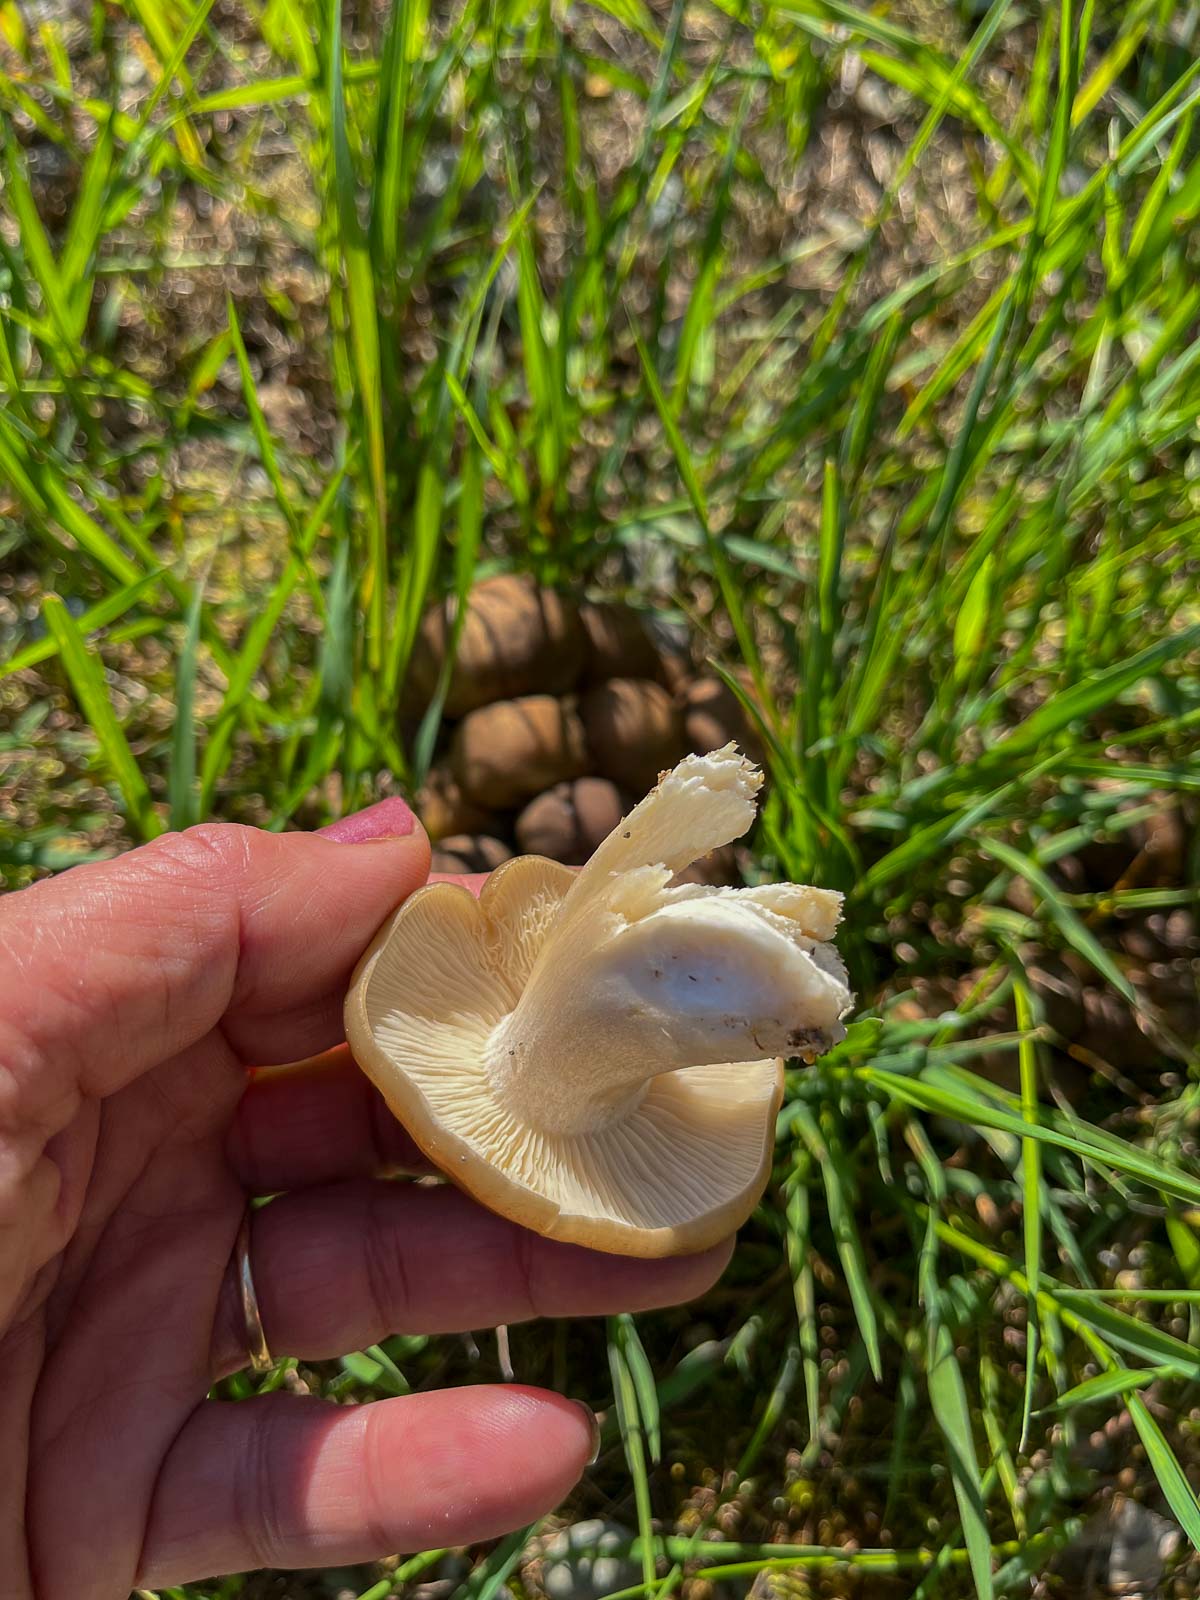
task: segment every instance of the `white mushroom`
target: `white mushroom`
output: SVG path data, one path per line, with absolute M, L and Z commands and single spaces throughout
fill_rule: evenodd
M 731 746 L 683 761 L 617 826 L 579 873 L 538 857 L 515 858 L 493 872 L 477 901 L 466 889 L 442 884 L 419 890 L 381 931 L 356 971 L 347 1003 L 347 1032 L 354 1054 L 427 1155 L 483 1203 L 544 1234 L 619 1253 L 654 1256 L 705 1249 L 737 1227 L 756 1205 L 768 1177 L 782 1083 L 782 1055 L 813 1056 L 839 1038 L 851 999 L 842 965 L 831 945 L 842 897 L 829 891 L 783 883 L 741 890 L 671 883 L 698 856 L 743 834 L 752 823 L 761 774 Z

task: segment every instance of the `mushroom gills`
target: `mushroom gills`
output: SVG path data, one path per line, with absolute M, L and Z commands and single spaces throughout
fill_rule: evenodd
M 550 1236 L 629 1254 L 658 1255 L 705 1248 L 735 1229 L 756 1205 L 769 1174 L 782 1081 L 781 1055 L 812 1056 L 839 1038 L 851 998 L 841 961 L 828 941 L 837 926 L 840 896 L 790 883 L 735 890 L 672 882 L 698 856 L 741 835 L 752 822 L 760 774 L 731 746 L 680 762 L 618 825 L 578 873 L 537 857 L 518 857 L 492 873 L 478 901 L 457 887 L 436 884 L 416 893 L 379 935 L 355 974 L 347 1004 L 347 1030 L 355 1055 L 424 1150 L 448 1175 L 497 1211 Z

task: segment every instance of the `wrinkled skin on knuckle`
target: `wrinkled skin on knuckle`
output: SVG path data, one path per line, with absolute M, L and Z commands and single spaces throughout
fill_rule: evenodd
M 227 893 L 227 885 L 242 878 L 251 864 L 252 845 L 257 831 L 242 825 L 216 822 L 204 822 L 181 831 L 163 834 L 136 852 L 146 867 L 174 881 L 184 881 L 189 887 L 213 889 L 223 898 Z
M 31 1170 L 18 1181 L 0 1178 L 0 1330 L 9 1329 L 14 1321 L 25 1316 L 41 1304 L 56 1278 L 55 1255 L 62 1245 L 64 1228 L 55 1215 L 62 1187 L 57 1167 L 44 1156 L 37 1156 Z
M 385 1190 L 372 1186 L 363 1191 L 363 1222 L 360 1230 L 361 1266 L 363 1288 L 367 1303 L 372 1307 L 376 1326 L 383 1330 L 395 1328 L 410 1330 L 412 1295 L 409 1283 L 403 1240 L 391 1224 Z
M 0 1031 L 16 1033 L 29 1047 L 15 1056 L 40 1080 L 38 1099 L 44 1100 L 52 1087 L 60 1100 L 68 1088 L 104 1095 L 145 1065 L 148 1039 L 177 1039 L 180 1046 L 206 1031 L 218 1019 L 232 985 L 238 914 L 233 875 L 244 870 L 248 830 L 208 824 L 182 834 L 166 835 L 113 861 L 79 868 L 16 896 L 6 909 L 9 926 L 0 959 L 0 999 L 8 1013 Z M 15 1058 L 0 1036 L 8 1061 Z
M 220 958 L 234 908 L 221 878 L 246 850 L 241 830 L 210 826 L 166 837 L 112 861 L 80 867 L 8 898 L 0 918 L 0 1318 L 29 1305 L 36 1285 L 46 1279 L 48 1261 L 63 1248 L 77 1222 L 92 1164 L 95 1130 L 84 1111 L 126 1087 L 155 1060 L 164 1037 L 182 1046 L 208 1030 L 224 1008 L 233 968 Z M 168 1120 L 175 1131 L 182 1125 L 176 1107 Z

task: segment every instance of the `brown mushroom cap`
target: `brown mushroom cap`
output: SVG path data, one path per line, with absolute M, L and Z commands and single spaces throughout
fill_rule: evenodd
M 689 657 L 674 650 L 666 649 L 661 656 L 659 670 L 656 676 L 675 700 L 680 701 L 683 697 L 692 678 L 693 667 Z
M 761 741 L 756 728 L 738 698 L 723 680 L 714 677 L 697 679 L 686 687 L 684 698 L 684 729 L 688 748 L 697 753 L 707 753 L 721 748 L 732 740 L 748 751 L 753 759 L 761 759 Z
M 493 813 L 471 801 L 465 796 L 448 767 L 437 766 L 430 769 L 425 782 L 415 799 L 417 812 L 430 840 L 436 842 L 449 836 L 487 833 L 496 821 Z
M 483 806 L 501 809 L 517 804 L 560 781 L 579 776 L 587 770 L 588 761 L 583 729 L 578 714 L 564 703 L 548 695 L 533 695 L 486 706 L 470 713 L 455 730 L 450 757 L 451 769 L 465 796 Z
M 542 856 L 571 865 L 581 865 L 616 826 L 627 808 L 618 789 L 605 778 L 583 777 L 572 782 L 560 784 L 533 799 L 518 816 L 515 826 L 516 839 L 523 853 Z
M 613 602 L 583 603 L 579 611 L 580 622 L 587 640 L 588 648 L 584 677 L 590 685 L 616 677 L 632 677 L 656 680 L 661 678 L 662 662 L 659 651 L 650 634 L 644 615 L 628 606 Z
M 683 732 L 679 711 L 662 685 L 645 679 L 615 678 L 586 692 L 580 704 L 580 713 L 589 748 L 597 767 L 606 776 L 636 793 L 653 787 L 659 773 L 675 764 L 683 751 Z
M 557 592 L 540 588 L 527 576 L 507 574 L 485 580 L 470 591 L 445 704 L 446 715 L 454 719 L 482 705 L 539 691 L 562 694 L 576 686 L 588 646 L 575 602 Z M 411 668 L 415 692 L 426 702 L 435 688 L 451 632 L 449 602 L 430 611 L 423 620 Z
M 490 872 L 512 857 L 513 852 L 502 840 L 486 835 L 452 835 L 441 840 L 439 846 L 431 852 L 431 872 L 466 873 Z
M 747 830 L 760 775 L 731 748 L 707 757 L 689 757 L 631 812 L 579 872 L 535 856 L 515 859 L 491 874 L 478 900 L 456 885 L 431 885 L 412 896 L 377 936 L 354 974 L 346 1006 L 347 1035 L 356 1058 L 425 1153 L 452 1179 L 495 1210 L 548 1236 L 629 1255 L 656 1256 L 706 1249 L 749 1216 L 769 1175 L 782 1082 L 781 1052 L 810 1055 L 836 1038 L 850 998 L 843 969 L 827 941 L 836 925 L 840 896 L 784 883 L 735 891 L 670 884 L 692 860 Z
M 689 883 L 719 886 L 733 886 L 741 880 L 733 844 L 725 844 L 700 857 L 676 877 L 675 883 Z

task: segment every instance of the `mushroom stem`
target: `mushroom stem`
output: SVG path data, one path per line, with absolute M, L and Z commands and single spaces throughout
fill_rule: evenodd
M 813 1054 L 840 1035 L 839 1016 L 846 999 L 844 975 L 834 952 L 801 933 L 798 924 L 733 891 L 702 894 L 661 889 L 654 909 L 632 922 L 613 912 L 599 914 L 600 937 L 554 944 L 555 959 L 540 963 L 515 1010 L 491 1033 L 483 1059 L 497 1094 L 530 1126 L 546 1133 L 575 1135 L 598 1131 L 634 1110 L 654 1076 L 692 1066 L 763 1061 L 779 1055 Z

